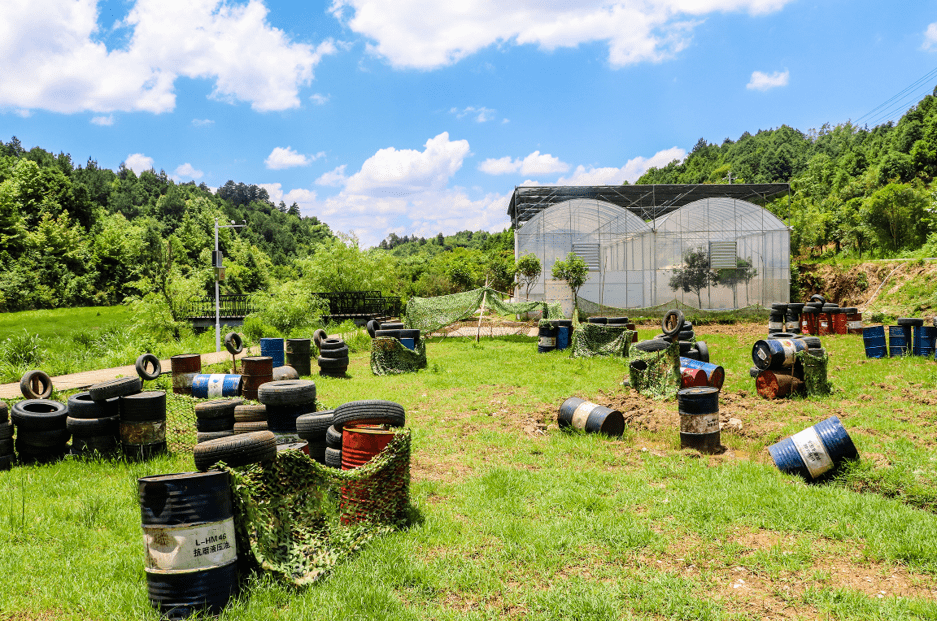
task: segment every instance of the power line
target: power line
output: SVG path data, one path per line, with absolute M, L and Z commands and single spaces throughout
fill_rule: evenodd
M 937 66 L 926 74 L 902 90 L 857 119 L 854 123 L 858 125 L 863 119 L 867 119 L 866 123 L 874 126 L 903 115 L 913 104 L 920 100 L 922 89 L 930 89 L 931 81 L 937 79 Z

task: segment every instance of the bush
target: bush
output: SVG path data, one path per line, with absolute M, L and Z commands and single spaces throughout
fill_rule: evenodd
M 260 324 L 250 321 L 250 331 L 255 332 L 259 329 L 274 328 L 278 336 L 289 338 L 300 331 L 321 326 L 321 316 L 328 313 L 328 302 L 310 293 L 299 281 L 280 284 L 272 293 L 262 293 L 252 296 L 253 307 L 261 309 L 245 318 L 245 334 L 248 329 L 248 319 L 258 320 Z M 264 336 L 271 336 L 271 334 L 260 333 Z M 254 338 L 253 334 L 248 335 Z

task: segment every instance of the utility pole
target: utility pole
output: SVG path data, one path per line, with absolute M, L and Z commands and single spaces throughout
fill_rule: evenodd
M 225 273 L 221 253 L 219 249 L 219 228 L 234 228 L 234 229 L 246 227 L 246 220 L 242 220 L 243 224 L 237 224 L 232 220 L 230 225 L 219 225 L 217 217 L 215 220 L 214 238 L 213 266 L 215 270 L 215 312 L 216 352 L 220 352 L 221 345 L 220 336 L 220 307 L 219 284 L 221 280 L 224 280 Z
M 733 177 L 733 176 L 730 170 L 727 175 L 722 179 L 728 181 L 729 185 L 733 183 L 733 178 L 737 179 L 737 176 Z

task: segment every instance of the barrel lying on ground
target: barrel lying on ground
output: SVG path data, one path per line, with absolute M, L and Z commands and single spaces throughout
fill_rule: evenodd
M 558 418 L 558 427 L 563 428 L 572 428 L 591 433 L 601 433 L 613 437 L 621 436 L 624 430 L 624 418 L 620 411 L 603 406 L 575 397 L 570 397 L 560 407 Z
M 833 416 L 778 443 L 769 447 L 769 453 L 780 471 L 800 475 L 808 480 L 815 480 L 827 473 L 834 470 L 847 460 L 859 459 L 858 451 L 837 417 Z

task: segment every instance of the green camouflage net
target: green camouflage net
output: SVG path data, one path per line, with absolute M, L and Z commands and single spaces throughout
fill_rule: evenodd
M 416 342 L 414 350 L 407 349 L 396 337 L 382 337 L 372 338 L 370 364 L 373 375 L 391 375 L 414 372 L 427 367 L 427 362 L 425 340 L 421 338 Z
M 679 367 L 680 356 L 678 342 L 673 342 L 664 350 L 656 352 L 644 352 L 632 348 L 629 366 L 629 377 L 630 385 L 642 395 L 658 399 L 669 398 L 675 396 L 681 385 L 681 377 Z
M 640 308 L 619 308 L 598 304 L 580 297 L 578 297 L 578 307 L 583 314 L 589 316 L 621 316 L 651 318 L 662 318 L 669 310 L 676 309 L 681 310 L 689 321 L 715 319 L 722 315 L 731 314 L 732 317 L 746 317 L 753 320 L 760 319 L 767 321 L 771 309 L 755 305 L 732 309 L 710 310 L 696 308 L 674 299 L 668 302 L 656 306 Z
M 804 372 L 804 381 L 806 392 L 808 396 L 821 395 L 828 395 L 832 392 L 832 387 L 828 380 L 827 370 L 828 368 L 829 356 L 825 354 L 822 356 L 816 356 L 808 351 L 795 352 L 796 359 L 802 364 Z
M 570 345 L 572 358 L 601 356 L 608 357 L 628 357 L 635 332 L 629 330 L 626 326 L 595 324 L 586 323 L 578 325 L 573 332 Z
M 221 467 L 231 473 L 238 554 L 251 568 L 267 572 L 283 583 L 299 587 L 310 584 L 323 577 L 338 563 L 358 550 L 370 540 L 405 525 L 410 511 L 409 480 L 411 436 L 409 430 L 399 430 L 384 451 L 359 468 L 345 471 L 323 466 L 297 450 L 281 451 L 273 462 L 235 468 Z
M 485 310 L 503 316 L 511 316 L 538 311 L 545 317 L 562 319 L 563 315 L 561 304 L 534 301 L 528 302 L 506 302 L 501 300 L 501 294 L 488 286 L 470 291 L 431 298 L 414 297 L 408 301 L 405 313 L 405 325 L 410 328 L 419 329 L 425 334 L 429 334 L 453 323 L 471 318 L 481 307 L 484 298 Z

